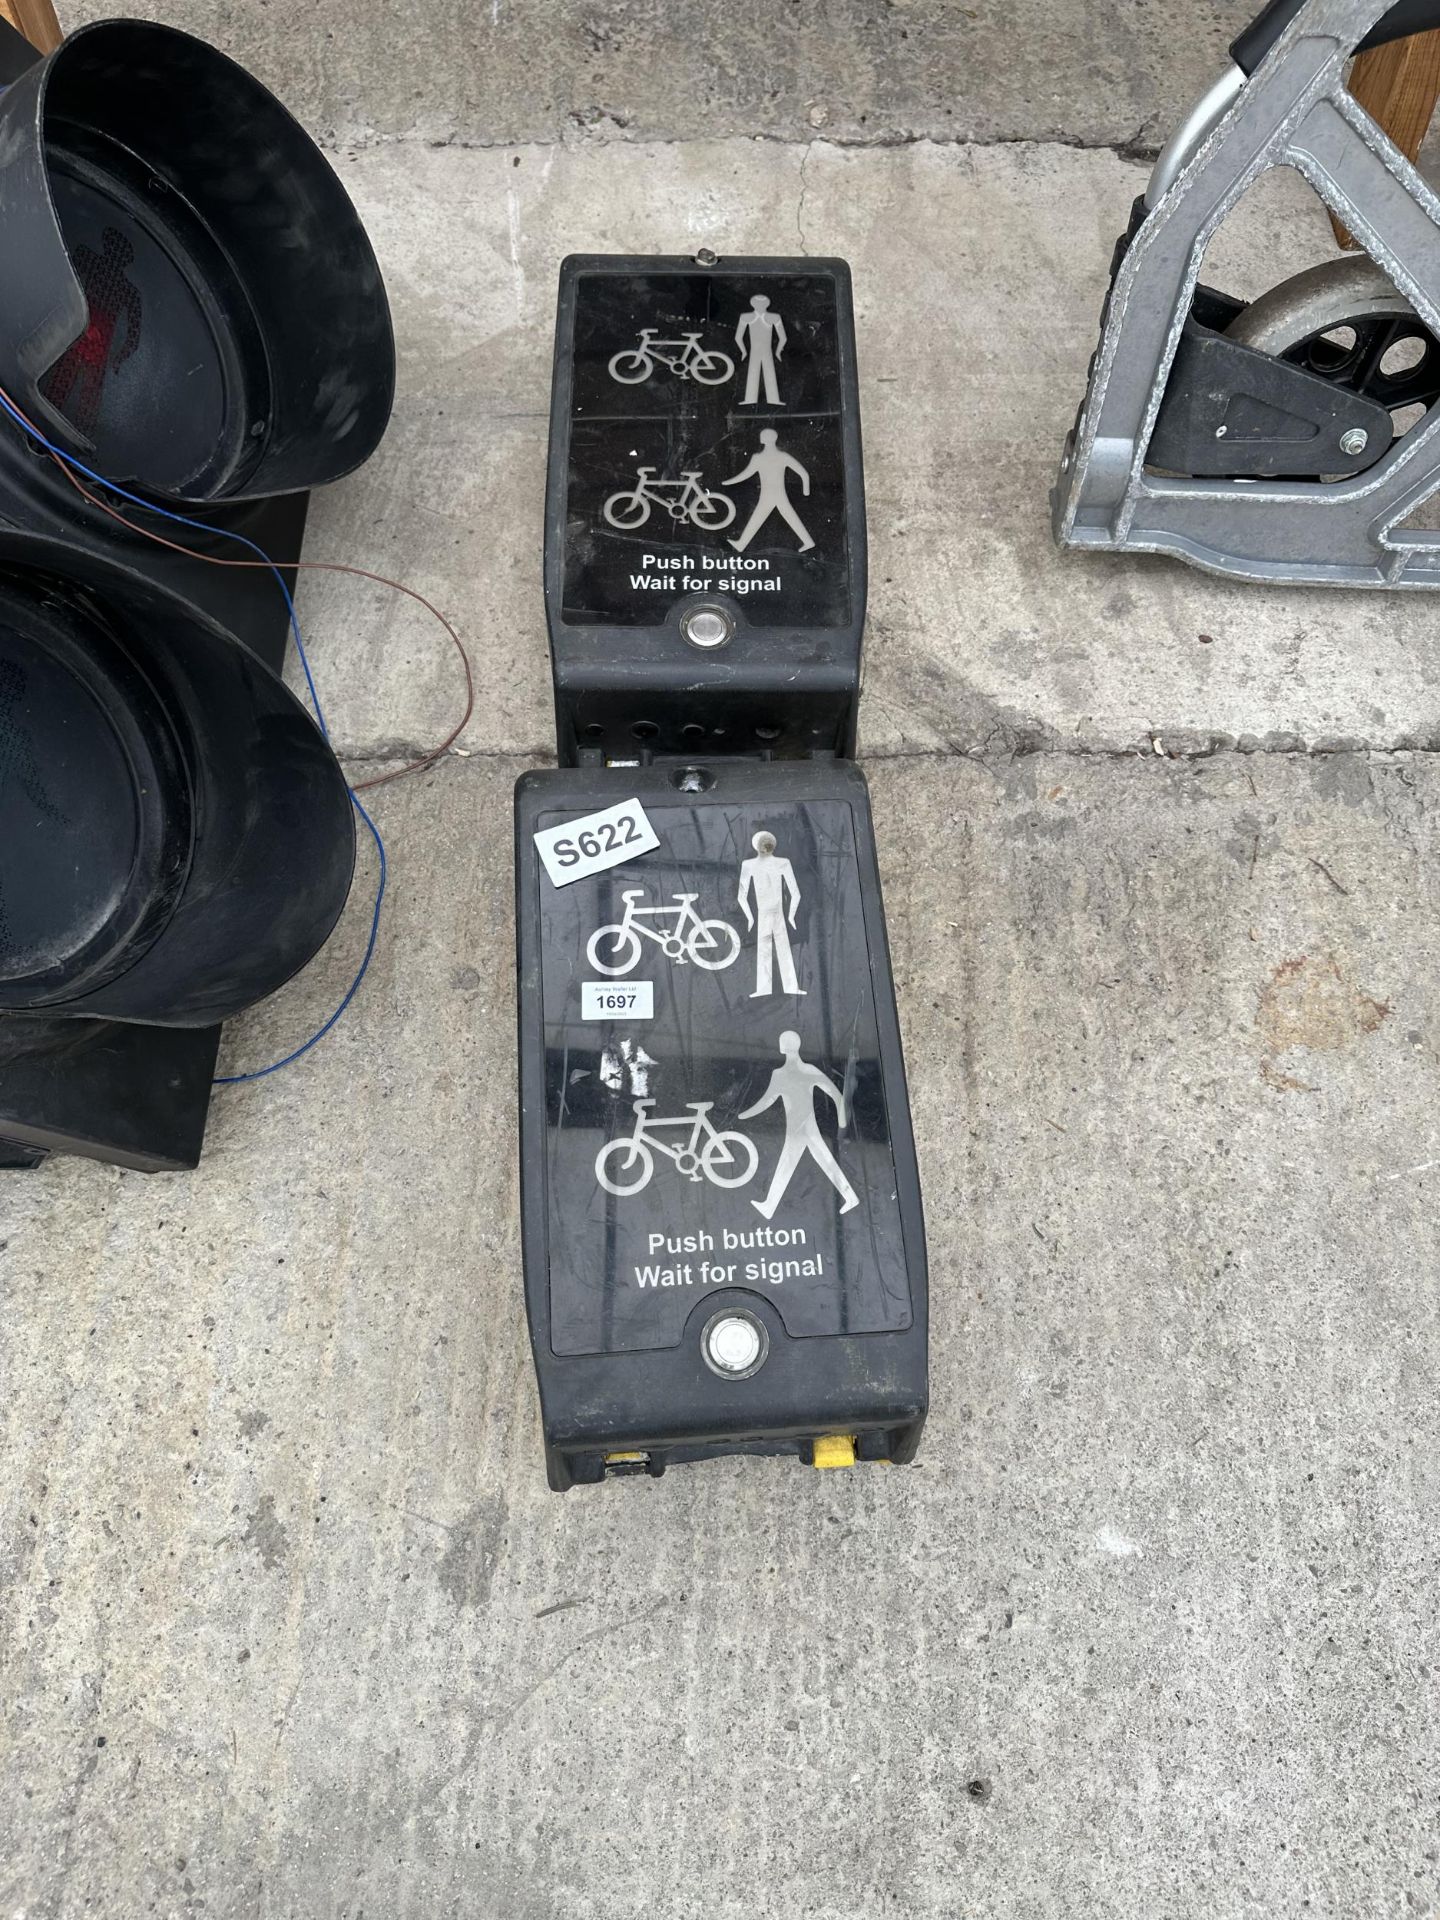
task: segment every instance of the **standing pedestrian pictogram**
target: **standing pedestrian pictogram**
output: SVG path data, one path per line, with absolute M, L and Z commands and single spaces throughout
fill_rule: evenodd
M 738 552 L 745 552 L 772 514 L 778 513 L 799 539 L 802 554 L 816 544 L 788 496 L 789 476 L 792 472 L 799 479 L 803 496 L 808 497 L 810 492 L 810 473 L 799 461 L 779 447 L 777 431 L 766 427 L 760 434 L 760 446 L 744 470 L 722 484 L 732 488 L 752 479 L 759 481 L 760 491 L 758 501 L 741 535 L 728 542 Z
M 775 836 L 763 828 L 752 837 L 753 856 L 742 862 L 737 898 L 748 927 L 757 934 L 756 983 L 752 998 L 769 996 L 773 991 L 774 964 L 778 960 L 782 991 L 799 996 L 805 992 L 799 985 L 789 934 L 795 927 L 801 895 L 790 860 L 777 854 Z
M 108 376 L 136 353 L 141 343 L 143 312 L 141 292 L 127 274 L 135 259 L 135 248 L 120 230 L 105 228 L 101 254 L 83 243 L 74 249 L 73 263 L 86 297 L 89 319 L 85 330 L 47 376 L 44 389 L 47 400 L 82 434 L 91 438 L 98 424 Z
M 777 377 L 777 364 L 788 341 L 783 319 L 772 310 L 767 295 L 755 295 L 736 328 L 735 340 L 746 360 L 746 387 L 742 405 L 757 405 L 763 385 L 765 402 L 772 405 L 780 404 Z
M 777 1102 L 783 1103 L 786 1131 L 784 1147 L 765 1199 L 751 1202 L 766 1220 L 773 1218 L 803 1158 L 809 1154 L 842 1198 L 841 1215 L 860 1205 L 858 1197 L 821 1134 L 815 1112 L 814 1102 L 817 1091 L 833 1101 L 842 1130 L 847 1124 L 846 1099 L 825 1073 L 801 1059 L 799 1035 L 791 1029 L 780 1035 L 781 1065 L 773 1071 L 765 1096 L 737 1117 L 742 1121 L 755 1117 Z

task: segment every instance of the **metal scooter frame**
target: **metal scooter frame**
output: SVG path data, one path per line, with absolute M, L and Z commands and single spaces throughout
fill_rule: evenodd
M 1234 67 L 1195 108 L 1157 164 L 1145 215 L 1115 273 L 1087 393 L 1052 495 L 1057 542 L 1071 548 L 1170 552 L 1211 571 L 1256 581 L 1375 587 L 1440 587 L 1440 534 L 1399 525 L 1440 487 L 1440 406 L 1395 443 L 1376 465 L 1351 479 L 1331 482 L 1170 479 L 1145 473 L 1145 458 L 1208 242 L 1259 174 L 1283 164 L 1296 168 L 1392 280 L 1428 327 L 1440 334 L 1440 200 L 1346 89 L 1349 55 L 1389 8 L 1384 0 L 1307 0 L 1248 80 Z

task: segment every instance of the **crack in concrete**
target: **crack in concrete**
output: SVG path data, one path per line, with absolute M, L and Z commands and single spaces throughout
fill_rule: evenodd
M 914 759 L 962 759 L 989 767 L 1032 758 L 1123 761 L 1159 759 L 1174 765 L 1185 765 L 1231 756 L 1240 759 L 1265 759 L 1322 760 L 1352 757 L 1379 760 L 1423 759 L 1440 751 L 1435 745 L 1349 743 L 1335 746 L 1278 746 L 1222 744 L 1182 751 L 1157 753 L 1151 748 L 1135 744 L 1128 747 L 1080 744 L 1070 747 L 1041 744 L 1019 743 L 1013 750 L 988 752 L 956 746 L 925 748 L 879 749 L 859 755 L 862 764 Z
M 1175 764 L 1193 763 L 1233 755 L 1237 758 L 1319 760 L 1356 756 L 1371 759 L 1423 759 L 1440 753 L 1440 743 L 1347 741 L 1334 743 L 1243 744 L 1229 739 L 1164 747 L 1151 742 L 1120 745 L 1078 742 L 1068 745 L 1022 739 L 1003 748 L 987 750 L 959 745 L 880 747 L 860 753 L 860 764 L 917 759 L 961 759 L 990 767 L 1032 758 L 1123 761 L 1155 758 Z M 433 773 L 448 764 L 470 760 L 486 762 L 505 761 L 550 768 L 556 764 L 553 746 L 474 747 L 444 757 L 425 770 Z M 430 749 L 417 745 L 336 749 L 341 766 L 391 765 L 420 758 Z M 701 752 L 694 757 L 702 761 L 708 757 Z
M 1002 133 L 985 136 L 887 129 L 871 135 L 829 131 L 783 134 L 760 130 L 703 132 L 683 135 L 630 131 L 628 123 L 610 120 L 606 128 L 619 128 L 619 133 L 583 125 L 546 134 L 538 132 L 510 139 L 482 139 L 459 134 L 440 137 L 419 133 L 399 134 L 372 132 L 341 137 L 326 132 L 315 137 L 322 150 L 352 158 L 379 149 L 413 147 L 436 151 L 515 152 L 530 148 L 562 148 L 575 151 L 614 146 L 674 146 L 721 145 L 733 142 L 811 149 L 823 145 L 846 151 L 880 151 L 926 145 L 945 151 L 1028 146 L 1113 154 L 1125 162 L 1149 166 L 1158 158 L 1161 146 L 1140 129 L 1132 137 L 1116 139 L 1093 138 L 1056 131 L 1041 133 Z
M 813 143 L 806 143 L 799 167 L 797 181 L 798 192 L 795 209 L 795 224 L 798 249 L 801 257 L 809 257 L 808 241 L 804 225 L 804 213 L 808 190 L 808 169 L 813 149 Z

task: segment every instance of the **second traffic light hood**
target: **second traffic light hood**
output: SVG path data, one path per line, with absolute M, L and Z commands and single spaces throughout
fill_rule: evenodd
M 59 543 L 0 532 L 0 1012 L 85 1016 L 180 1027 L 213 1025 L 274 992 L 313 957 L 331 933 L 349 892 L 355 856 L 354 816 L 344 776 L 327 741 L 276 672 L 194 606 L 121 563 Z
M 312 140 L 267 89 L 224 55 L 185 33 L 137 21 L 111 21 L 84 28 L 0 93 L 0 234 L 7 268 L 0 296 L 0 384 L 47 434 L 112 479 L 168 499 L 199 504 L 303 490 L 337 479 L 366 460 L 384 434 L 394 394 L 394 346 L 387 300 L 373 251 L 344 188 Z

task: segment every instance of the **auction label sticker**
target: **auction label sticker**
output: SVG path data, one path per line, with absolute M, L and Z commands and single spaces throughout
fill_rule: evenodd
M 583 981 L 581 992 L 581 1019 L 587 1022 L 600 1022 L 617 1020 L 654 1020 L 654 983 L 651 979 L 623 985 L 612 982 Z
M 563 887 L 660 847 L 660 841 L 639 799 L 633 798 L 534 835 L 534 841 L 553 886 Z

